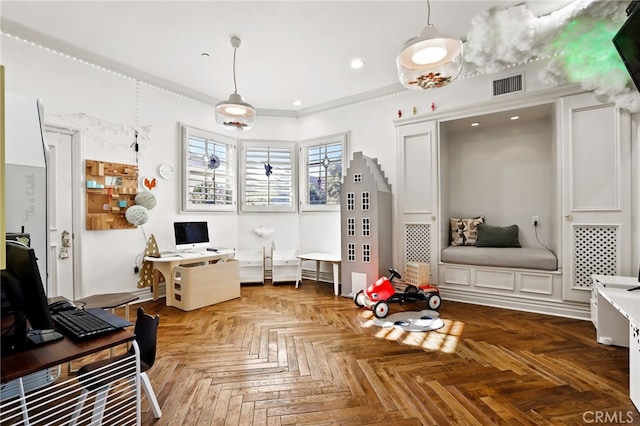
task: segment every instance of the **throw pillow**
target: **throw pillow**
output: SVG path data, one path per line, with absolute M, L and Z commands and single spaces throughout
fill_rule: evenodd
M 483 216 L 479 216 L 479 217 L 467 219 L 455 218 L 450 218 L 451 236 L 451 245 L 458 246 L 471 246 L 476 245 L 477 233 L 477 225 L 485 222 Z
M 518 238 L 518 226 L 514 224 L 514 225 L 503 227 L 491 226 L 484 224 L 479 224 L 477 228 L 477 239 L 476 246 L 481 247 L 521 247 Z

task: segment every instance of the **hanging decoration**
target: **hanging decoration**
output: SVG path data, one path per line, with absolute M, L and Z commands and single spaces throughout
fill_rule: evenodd
M 272 166 L 268 163 L 266 164 L 264 164 L 265 172 L 266 176 L 269 177 L 272 173 Z
M 205 163 L 207 167 L 207 168 L 212 170 L 216 169 L 220 166 L 221 162 L 218 156 L 214 154 L 209 155 L 211 156 L 205 156 Z
M 137 167 L 139 164 L 139 160 L 138 155 L 139 151 L 138 136 L 138 132 L 139 131 L 135 130 L 135 140 L 130 146 L 130 148 L 133 148 L 135 153 L 135 158 Z
M 149 214 L 148 209 L 143 206 L 139 205 L 133 205 L 127 209 L 125 213 L 125 217 L 128 222 L 133 225 L 138 226 L 145 224 L 149 219 Z
M 134 199 L 136 204 L 144 207 L 148 210 L 152 209 L 157 205 L 157 200 L 154 194 L 149 191 L 145 190 L 140 192 L 136 195 Z
M 147 189 L 149 190 L 153 190 L 157 186 L 157 182 L 156 178 L 150 177 L 143 177 L 142 180 L 142 186 Z
M 129 126 L 109 122 L 90 116 L 85 113 L 78 113 L 74 114 L 62 115 L 45 114 L 46 122 L 61 127 L 66 127 L 76 129 L 83 132 L 83 144 L 92 144 L 116 150 L 122 149 L 128 150 L 133 147 L 131 140 L 138 133 L 137 141 L 139 145 L 139 151 L 143 150 L 151 139 L 151 126 Z

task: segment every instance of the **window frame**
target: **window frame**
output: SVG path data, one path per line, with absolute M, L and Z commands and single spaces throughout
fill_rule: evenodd
M 296 156 L 297 143 L 294 141 L 270 140 L 259 140 L 239 139 L 239 172 L 238 181 L 240 185 L 239 196 L 239 209 L 240 213 L 251 213 L 262 212 L 275 213 L 280 212 L 289 213 L 293 213 L 297 212 L 298 200 L 298 191 L 297 184 L 298 180 L 297 173 L 297 168 L 298 160 Z M 272 205 L 258 206 L 246 204 L 247 184 L 246 178 L 247 174 L 247 158 L 246 160 L 247 148 L 253 148 L 254 147 L 271 147 L 279 149 L 285 148 L 289 150 L 291 161 L 290 165 L 291 181 L 291 206 L 282 206 Z
M 340 180 L 344 180 L 348 166 L 347 162 L 348 144 L 348 132 L 335 134 L 301 141 L 298 142 L 299 148 L 299 172 L 300 170 L 299 188 L 300 212 L 336 211 L 340 211 L 341 197 L 338 197 L 338 204 L 310 204 L 307 198 L 309 183 L 309 165 L 307 160 L 309 149 L 323 145 L 330 145 L 341 144 L 341 171 Z
M 237 212 L 237 174 L 238 170 L 237 165 L 237 143 L 235 139 L 224 135 L 182 124 L 182 130 L 181 134 L 182 142 L 181 146 L 182 150 L 181 167 L 182 171 L 181 176 L 181 212 Z M 228 146 L 228 157 L 226 162 L 229 172 L 225 175 L 230 183 L 231 193 L 231 203 L 222 205 L 218 204 L 196 204 L 190 202 L 189 193 L 189 185 L 191 173 L 195 169 L 189 164 L 190 152 L 190 140 L 192 136 Z M 201 170 L 206 171 L 204 166 Z

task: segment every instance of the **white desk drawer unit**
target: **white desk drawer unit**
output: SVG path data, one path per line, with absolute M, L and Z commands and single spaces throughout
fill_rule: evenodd
M 633 288 L 640 285 L 637 277 L 614 276 L 592 275 L 592 285 L 590 303 L 590 312 L 591 320 L 595 328 L 598 329 L 598 290 L 604 288 L 608 288 L 621 289 L 625 290 L 629 288 Z M 598 335 L 598 341 L 600 341 L 600 335 Z M 601 336 L 606 338 L 608 336 Z
M 271 252 L 271 263 L 272 283 L 289 281 L 291 282 L 295 282 L 299 281 L 298 268 L 299 261 L 297 257 L 299 250 L 279 250 L 273 249 Z
M 597 329 L 597 341 L 602 344 L 629 347 L 629 391 L 631 400 L 639 410 L 640 408 L 640 290 L 628 291 L 629 289 L 639 287 L 640 283 L 636 277 L 597 276 L 593 276 L 593 287 L 591 304 L 592 312 L 592 319 Z
M 235 254 L 235 259 L 239 262 L 240 272 L 240 283 L 260 283 L 264 284 L 265 276 L 265 259 L 264 248 L 260 250 L 237 250 Z

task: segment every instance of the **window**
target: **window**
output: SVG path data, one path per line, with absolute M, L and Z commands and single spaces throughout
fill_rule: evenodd
M 334 135 L 300 142 L 300 198 L 302 211 L 340 211 L 340 195 L 341 181 L 346 169 L 347 133 Z
M 355 211 L 355 193 L 351 192 L 347 193 L 347 211 Z
M 183 166 L 182 207 L 183 211 L 236 211 L 236 168 L 235 155 L 236 145 L 233 139 L 206 131 L 184 126 L 182 127 Z
M 371 251 L 370 244 L 363 244 L 362 247 L 362 254 L 363 258 L 362 259 L 363 263 L 370 263 L 371 259 Z
M 354 183 L 358 183 L 362 182 L 362 174 L 360 173 L 356 173 L 355 175 L 354 173 L 353 179 Z
M 355 218 L 349 217 L 351 218 L 347 218 L 347 236 L 355 236 Z
M 370 194 L 368 191 L 364 191 L 361 195 L 361 201 L 362 211 L 366 211 L 370 210 Z
M 366 217 L 365 217 L 363 218 L 362 219 L 362 236 L 366 237 L 370 236 L 370 218 Z
M 267 141 L 250 141 L 242 140 L 241 145 L 241 161 L 242 179 L 240 211 L 245 212 L 296 212 L 296 196 L 295 179 L 296 174 L 295 165 L 295 142 Z
M 353 243 L 348 243 L 347 248 L 348 259 L 347 260 L 351 262 L 355 262 L 356 260 L 355 244 Z

